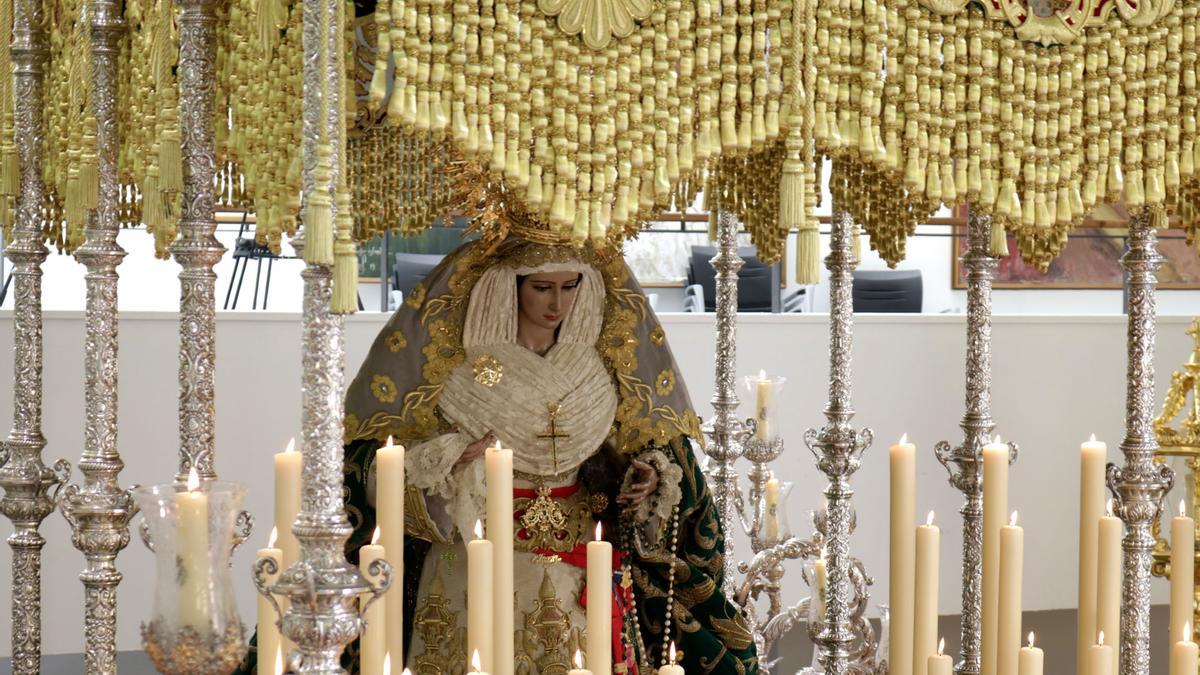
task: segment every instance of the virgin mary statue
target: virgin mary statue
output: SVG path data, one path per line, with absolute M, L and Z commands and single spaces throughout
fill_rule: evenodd
M 617 249 L 604 252 L 562 243 L 543 230 L 512 228 L 502 238 L 465 243 L 433 270 L 379 333 L 348 392 L 345 419 L 347 508 L 355 530 L 346 547 L 353 562 L 374 529 L 374 451 L 390 437 L 406 446 L 405 665 L 418 675 L 469 673 L 466 649 L 466 540 L 473 538 L 476 521 L 486 520 L 484 449 L 497 440 L 514 451 L 515 673 L 566 675 L 577 649 L 586 652 L 585 550 L 600 520 L 605 538 L 613 541 L 613 672 L 653 674 L 673 641 L 687 673 L 756 673 L 758 661 L 746 623 L 721 590 L 724 533 L 689 439 L 699 438 L 699 425 L 662 328 Z M 345 665 L 357 673 L 357 645 L 350 646 Z

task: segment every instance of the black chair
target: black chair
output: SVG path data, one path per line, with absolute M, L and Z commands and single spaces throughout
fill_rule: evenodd
M 797 311 L 805 291 L 802 288 L 781 302 L 781 287 L 780 268 L 778 264 L 767 265 L 757 257 L 755 246 L 738 248 L 738 255 L 745 261 L 738 274 L 738 312 L 760 312 Z M 716 308 L 716 274 L 711 262 L 717 251 L 714 246 L 692 246 L 687 277 L 688 286 L 696 285 L 702 289 L 705 312 L 714 312 Z
M 853 276 L 853 290 L 852 295 L 853 309 L 854 313 L 920 313 L 922 309 L 923 286 L 922 275 L 919 270 L 874 270 L 870 271 L 854 271 Z
M 445 256 L 441 254 L 407 253 L 400 252 L 393 255 L 392 286 L 394 290 L 399 290 L 406 298 L 413 290 L 441 261 Z
M 233 254 L 234 266 L 223 307 L 223 309 L 236 309 L 247 266 L 252 259 L 257 262 L 252 309 L 258 309 L 259 292 L 263 260 L 267 260 L 267 273 L 262 298 L 263 310 L 267 309 L 270 285 L 273 268 L 273 261 L 282 257 L 272 253 L 268 247 L 257 243 L 253 236 L 249 237 L 244 236 L 248 227 L 248 212 L 243 214 L 238 237 L 235 242 Z

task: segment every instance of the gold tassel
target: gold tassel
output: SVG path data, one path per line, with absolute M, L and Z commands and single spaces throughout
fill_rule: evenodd
M 154 231 L 161 221 L 160 196 L 157 186 L 157 171 L 153 169 L 143 182 L 142 191 L 142 221 L 150 231 Z
M 716 210 L 710 210 L 708 218 L 708 236 L 710 241 L 716 241 L 718 234 L 718 219 Z
M 354 241 L 347 236 L 338 238 L 334 245 L 334 265 L 333 294 L 331 304 L 331 312 L 338 314 L 349 314 L 357 312 L 358 298 L 358 260 Z M 338 221 L 343 218 L 339 214 Z
M 79 170 L 79 194 L 80 204 L 83 209 L 93 209 L 99 206 L 99 190 L 98 159 L 92 156 L 84 155 L 81 159 Z
M 852 251 L 856 266 L 861 263 L 862 257 L 862 227 L 855 221 L 852 232 Z
M 1 173 L 0 174 L 0 194 L 12 195 L 15 196 L 20 194 L 20 176 L 19 157 L 15 147 L 10 146 L 5 148 L 3 152 Z
M 803 285 L 811 285 L 819 283 L 820 277 L 820 235 L 815 218 L 802 224 L 797 235 L 796 256 L 796 283 Z
M 1006 231 L 1003 224 L 1000 219 L 994 217 L 991 223 L 989 253 L 992 257 L 1000 258 L 1009 256 Z
M 173 129 L 164 133 L 160 146 L 159 162 L 160 172 L 158 188 L 163 192 L 178 192 L 182 190 L 182 165 L 179 132 Z
M 307 196 L 304 217 L 304 240 L 303 257 L 306 263 L 314 265 L 330 265 L 334 264 L 333 239 L 332 204 L 330 192 L 330 164 L 333 151 L 327 143 L 321 143 L 317 149 L 318 160 L 314 172 L 314 189 Z

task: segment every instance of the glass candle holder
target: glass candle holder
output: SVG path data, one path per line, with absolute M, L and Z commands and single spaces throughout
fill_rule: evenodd
M 234 534 L 246 488 L 238 483 L 214 481 L 191 486 L 174 483 L 139 487 L 133 493 L 143 515 L 148 533 L 147 544 L 156 555 L 156 578 L 152 618 L 142 629 L 144 647 L 158 671 L 170 675 L 187 673 L 201 675 L 230 673 L 241 660 L 247 648 L 234 593 L 230 565 L 232 550 L 236 542 Z
M 787 503 L 794 485 L 792 481 L 780 481 L 774 477 L 767 481 L 759 507 L 761 516 L 759 523 L 758 538 L 767 546 L 773 546 L 792 537 L 787 515 Z
M 746 387 L 755 402 L 755 409 L 754 416 L 755 425 L 754 439 L 762 441 L 768 441 L 779 436 L 778 416 L 777 412 L 780 392 L 787 378 L 776 376 L 768 376 L 763 370 L 757 374 L 744 377 Z

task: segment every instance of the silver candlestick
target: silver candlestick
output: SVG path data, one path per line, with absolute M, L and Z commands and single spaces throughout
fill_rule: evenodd
M 42 330 L 41 265 L 48 254 L 42 238 L 42 208 L 45 197 L 42 173 L 44 70 L 49 50 L 42 2 L 16 2 L 13 7 L 14 15 L 11 51 L 14 68 L 14 134 L 18 150 L 21 188 L 17 203 L 13 242 L 6 248 L 6 256 L 13 262 L 14 314 L 14 407 L 12 427 L 0 451 L 0 486 L 5 490 L 0 509 L 13 523 L 15 531 L 7 540 L 12 550 L 12 672 L 16 675 L 34 675 L 40 671 L 41 643 L 41 550 L 45 542 L 39 531 L 40 524 L 55 508 L 48 491 L 65 480 L 66 466 L 57 473 L 44 465 L 41 454 L 46 442 L 41 430 L 43 346 Z
M 1154 456 L 1158 445 L 1152 425 L 1154 400 L 1154 350 L 1156 334 L 1155 298 L 1156 272 L 1161 262 L 1156 246 L 1156 234 L 1150 209 L 1145 207 L 1133 214 L 1129 228 L 1129 248 L 1121 259 L 1128 276 L 1128 298 L 1126 434 L 1121 446 L 1126 461 L 1123 466 L 1108 464 L 1107 483 L 1115 498 L 1114 511 L 1125 523 L 1120 648 L 1120 675 L 1147 675 L 1150 671 L 1150 585 L 1154 543 L 1151 526 L 1159 519 L 1162 500 L 1173 484 L 1174 473 L 1168 465 L 1154 463 Z
M 969 217 L 968 248 L 961 260 L 967 274 L 966 411 L 960 424 L 965 436 L 961 445 L 952 447 L 948 441 L 940 441 L 935 448 L 935 456 L 950 474 L 950 484 L 963 493 L 965 499 L 960 511 L 963 521 L 962 568 L 961 659 L 956 666 L 957 675 L 978 675 L 981 669 L 983 505 L 982 484 L 982 449 L 991 439 L 995 425 L 991 413 L 991 303 L 992 281 L 999 262 L 989 251 L 992 222 L 991 216 L 972 211 Z M 1018 447 L 1010 443 L 1010 462 L 1015 460 Z
M 827 424 L 819 431 L 810 428 L 805 434 L 805 442 L 816 459 L 818 467 L 830 479 L 826 489 L 826 522 L 823 530 L 828 579 L 825 602 L 824 624 L 816 638 L 819 661 L 826 675 L 847 675 L 850 671 L 850 647 L 854 637 L 851 624 L 852 602 L 851 570 L 852 560 L 847 549 L 854 516 L 850 479 L 859 467 L 863 453 L 873 440 L 873 433 L 867 428 L 856 433 L 849 423 L 854 414 L 851 402 L 852 300 L 852 272 L 856 262 L 851 246 L 854 223 L 850 214 L 834 205 L 832 219 L 831 251 L 825 262 L 830 274 L 830 358 L 831 362 L 829 400 L 825 410 Z
M 84 243 L 75 255 L 89 269 L 86 277 L 85 350 L 86 405 L 85 446 L 79 465 L 85 480 L 82 488 L 72 483 L 56 495 L 57 505 L 73 530 L 72 542 L 86 557 L 86 566 L 80 577 L 85 587 L 85 672 L 97 675 L 116 673 L 116 591 L 122 577 L 114 561 L 130 541 L 129 522 L 137 510 L 130 493 L 120 487 L 118 476 L 124 465 L 117 448 L 118 359 L 117 270 L 126 253 L 119 245 L 117 152 L 119 143 L 117 117 L 119 41 L 126 27 L 116 0 L 96 0 L 88 5 L 87 18 L 91 28 L 93 104 L 96 119 L 99 191 L 97 208 L 88 215 Z

